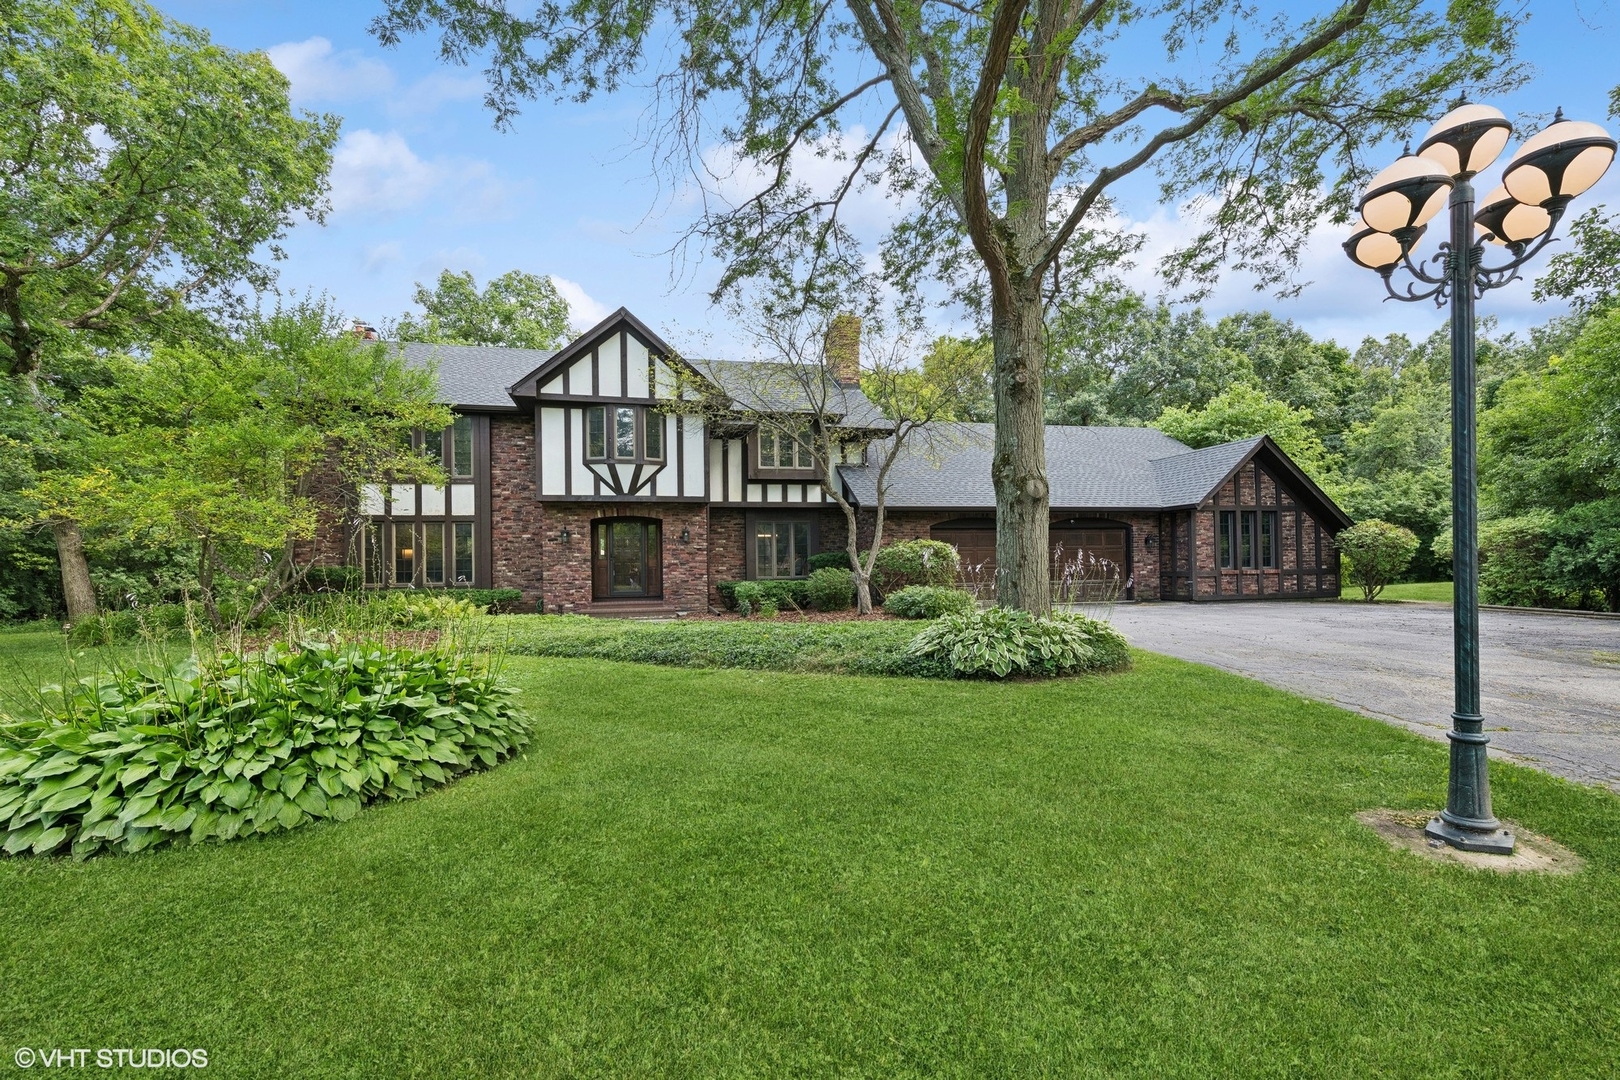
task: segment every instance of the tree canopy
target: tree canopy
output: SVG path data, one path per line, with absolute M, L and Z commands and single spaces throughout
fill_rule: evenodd
M 515 269 L 493 279 L 480 292 L 471 271 L 458 273 L 445 269 L 432 289 L 418 283 L 412 299 L 423 309 L 421 314 L 403 314 L 393 333 L 399 340 L 431 343 L 502 346 L 537 349 L 554 349 L 569 339 L 569 307 L 549 278 Z

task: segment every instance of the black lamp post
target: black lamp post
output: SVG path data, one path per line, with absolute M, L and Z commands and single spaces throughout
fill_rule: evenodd
M 1561 109 L 1552 124 L 1525 142 L 1503 172 L 1503 186 L 1491 192 L 1476 211 L 1472 178 L 1495 161 L 1513 131 L 1506 117 L 1490 106 L 1459 104 L 1430 130 L 1415 155 L 1408 152 L 1373 179 L 1359 206 L 1365 226 L 1343 245 L 1351 260 L 1380 274 L 1391 299 L 1450 304 L 1454 570 L 1454 705 L 1447 806 L 1426 828 L 1427 835 L 1464 850 L 1511 854 L 1515 839 L 1492 814 L 1487 749 L 1480 706 L 1475 401 L 1475 301 L 1487 291 L 1508 284 L 1547 243 L 1570 201 L 1597 182 L 1614 158 L 1617 144 L 1598 124 L 1563 120 Z M 1450 235 L 1435 257 L 1414 264 L 1410 253 L 1450 194 Z M 1511 257 L 1499 267 L 1484 266 L 1485 241 L 1505 247 Z M 1391 279 L 1398 267 L 1415 279 L 1398 292 Z

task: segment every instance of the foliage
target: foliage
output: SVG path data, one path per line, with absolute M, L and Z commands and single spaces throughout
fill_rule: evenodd
M 949 614 L 966 614 L 978 608 L 973 594 L 958 588 L 933 585 L 915 585 L 902 588 L 886 595 L 882 606 L 888 614 L 907 619 L 933 619 Z
M 1538 301 L 1567 299 L 1578 314 L 1599 310 L 1620 299 L 1620 217 L 1604 214 L 1605 207 L 1600 205 L 1584 212 L 1569 225 L 1569 237 L 1573 244 L 1573 250 L 1557 253 L 1548 260 L 1545 271 L 1536 281 L 1531 296 Z
M 370 801 L 413 797 L 472 768 L 490 767 L 528 741 L 530 726 L 488 665 L 446 650 L 417 651 L 360 644 L 308 642 L 293 650 L 272 649 L 259 656 L 190 657 L 166 668 L 132 666 L 44 691 L 44 716 L 0 721 L 0 818 L 7 819 L 3 849 L 8 854 L 69 851 L 83 858 L 105 849 L 134 852 L 169 843 L 193 843 L 291 829 L 318 819 L 348 820 Z
M 911 643 L 910 653 L 945 665 L 953 677 L 1054 676 L 1119 670 L 1130 663 L 1125 639 L 1108 624 L 1079 615 L 1058 612 L 1042 618 L 1016 609 L 996 607 L 970 613 L 945 615 L 924 628 Z
M 811 605 L 818 611 L 829 612 L 847 610 L 853 604 L 855 589 L 852 570 L 837 568 L 824 568 L 812 571 L 806 582 L 806 591 Z
M 1270 397 L 1262 389 L 1247 385 L 1236 385 L 1212 399 L 1202 409 L 1166 408 L 1152 424 L 1172 437 L 1196 449 L 1260 435 L 1268 435 L 1302 469 L 1320 484 L 1327 478 L 1329 463 L 1325 447 L 1311 425 L 1313 417 L 1309 410 L 1296 408 Z
M 780 608 L 805 609 L 811 606 L 807 583 L 805 579 L 784 579 L 780 580 L 746 581 L 724 581 L 717 583 L 716 589 L 725 605 L 746 615 L 748 611 L 743 609 L 742 602 L 745 597 L 750 609 L 757 607 L 760 600 L 769 598 Z
M 363 580 L 361 568 L 357 566 L 315 566 L 306 571 L 301 586 L 302 591 L 311 592 L 359 592 L 363 587 Z
M 811 571 L 827 568 L 850 569 L 850 561 L 846 551 L 841 549 L 819 552 L 808 557 L 808 566 Z
M 549 277 L 513 270 L 491 280 L 480 293 L 471 271 L 458 273 L 443 269 L 433 289 L 418 283 L 412 300 L 424 310 L 420 317 L 406 313 L 394 329 L 393 336 L 403 342 L 499 346 L 547 350 L 560 346 L 569 338 L 569 307 Z
M 1552 545 L 1545 563 L 1547 576 L 1557 588 L 1584 599 L 1589 594 L 1596 594 L 1609 612 L 1620 612 L 1620 497 L 1577 505 L 1559 515 L 1548 534 Z
M 956 583 L 961 558 L 955 547 L 947 543 L 928 539 L 916 539 L 893 543 L 881 549 L 877 554 L 874 566 L 874 581 L 886 592 L 916 585 L 950 586 Z
M 948 673 L 940 663 L 908 652 L 914 630 L 910 624 L 889 620 L 854 620 L 835 622 L 680 620 L 658 623 L 548 615 L 513 617 L 505 648 L 510 655 L 587 658 L 693 668 L 725 668 L 860 675 L 946 677 Z
M 1364 600 L 1375 600 L 1384 587 L 1398 579 L 1406 569 L 1421 543 L 1411 530 L 1376 519 L 1367 519 L 1340 532 L 1335 540 L 1339 550 L 1348 557 L 1342 571 L 1346 580 L 1362 589 Z
M 1547 572 L 1547 558 L 1553 543 L 1552 534 L 1555 516 L 1548 511 L 1540 510 L 1517 516 L 1484 521 L 1479 528 L 1479 576 L 1481 600 L 1486 603 L 1515 606 L 1568 607 L 1563 591 Z
M 33 491 L 43 513 L 189 547 L 197 553 L 195 587 L 214 628 L 223 628 L 225 599 L 250 623 L 301 580 L 310 563 L 298 561 L 296 544 L 313 536 L 322 511 L 341 518 L 358 486 L 390 479 L 442 480 L 442 472 L 408 448 L 412 430 L 448 426 L 449 411 L 437 402 L 434 372 L 408 367 L 397 352 L 342 332 L 342 321 L 326 302 L 308 300 L 251 322 L 241 340 L 221 347 L 159 346 L 147 357 L 121 359 L 111 386 L 85 390 L 84 411 L 95 425 L 93 467 L 48 475 Z

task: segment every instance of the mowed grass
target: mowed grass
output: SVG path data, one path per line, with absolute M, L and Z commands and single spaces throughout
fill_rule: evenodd
M 1498 812 L 1573 846 L 1589 863 L 1576 877 L 1504 876 L 1431 863 L 1387 847 L 1351 815 L 1368 807 L 1437 808 L 1445 795 L 1445 749 L 1374 721 L 1179 661 L 1138 653 L 1132 672 L 1102 678 L 1012 685 L 666 668 L 588 660 L 514 659 L 508 663 L 540 725 L 526 756 L 413 802 L 371 808 L 349 823 L 223 845 L 87 861 L 0 860 L 0 1030 L 9 1046 L 207 1047 L 210 1075 L 263 1077 L 634 1076 L 1613 1076 L 1620 1015 L 1620 798 L 1516 767 L 1493 765 Z
M 1399 583 L 1386 586 L 1379 595 L 1378 602 L 1410 600 L 1451 603 L 1453 599 L 1453 583 L 1449 581 L 1440 582 L 1417 582 Z M 1359 587 L 1347 585 L 1343 589 L 1341 595 L 1343 599 L 1361 601 L 1363 594 Z

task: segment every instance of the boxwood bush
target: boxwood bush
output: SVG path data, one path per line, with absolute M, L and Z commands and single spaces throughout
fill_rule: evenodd
M 413 797 L 470 769 L 492 766 L 528 742 L 531 727 L 488 662 L 450 649 L 415 650 L 357 643 L 308 643 L 296 649 L 183 660 L 167 668 L 138 666 L 53 688 L 40 700 L 46 715 L 24 719 L 0 716 L 0 849 L 7 854 L 69 852 L 80 858 L 105 850 L 134 852 L 171 843 L 198 843 L 294 828 L 318 819 L 346 820 L 375 799 Z
M 806 582 L 807 593 L 811 604 L 818 611 L 829 612 L 846 610 L 851 607 L 855 592 L 853 573 L 848 569 L 826 567 L 812 572 Z
M 851 566 L 847 552 L 843 550 L 825 551 L 809 556 L 808 565 L 811 571 L 827 568 L 850 570 Z
M 934 540 L 919 539 L 898 542 L 885 547 L 878 552 L 874 565 L 873 581 L 885 594 L 913 585 L 929 585 L 947 587 L 956 584 L 960 560 L 957 550 L 952 545 Z
M 913 655 L 943 664 L 954 677 L 1052 676 L 1118 670 L 1128 666 L 1129 658 L 1125 639 L 1108 624 L 1079 615 L 1060 613 L 1041 618 L 1022 611 L 998 607 L 966 614 L 944 616 L 923 629 L 909 647 Z
M 940 586 L 917 585 L 905 587 L 884 597 L 883 608 L 887 613 L 906 619 L 933 619 L 949 614 L 965 614 L 976 610 L 977 604 L 972 594 L 960 589 Z

